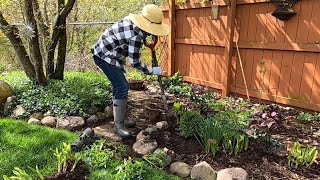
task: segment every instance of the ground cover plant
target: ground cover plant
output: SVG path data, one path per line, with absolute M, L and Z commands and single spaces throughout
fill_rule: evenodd
M 87 116 L 89 108 L 94 106 L 102 108 L 111 103 L 111 88 L 110 83 L 104 75 L 92 72 L 81 73 L 73 72 L 65 73 L 65 77 L 64 81 L 56 80 L 49 81 L 47 86 L 41 86 L 33 84 L 22 72 L 17 71 L 4 75 L 0 75 L 0 79 L 5 80 L 12 88 L 17 99 L 17 103 L 12 106 L 11 110 L 18 104 L 22 105 L 27 111 L 23 117 L 27 117 L 34 113 L 51 111 L 52 114 L 56 116 L 61 116 L 76 115 Z M 12 112 L 7 112 L 5 113 L 9 114 Z

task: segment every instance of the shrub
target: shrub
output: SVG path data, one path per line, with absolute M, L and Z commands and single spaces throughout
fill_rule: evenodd
M 190 137 L 194 136 L 194 135 L 196 132 L 195 128 L 200 125 L 201 126 L 204 122 L 204 117 L 198 113 L 193 111 L 188 111 L 181 113 L 180 116 L 178 123 L 179 125 L 179 130 L 180 130 L 182 135 L 187 138 Z
M 55 116 L 78 115 L 86 116 L 89 108 L 93 106 L 99 107 L 103 107 L 110 103 L 111 99 L 111 87 L 109 82 L 105 76 L 100 74 L 90 72 L 82 73 L 70 72 L 72 73 L 65 73 L 65 78 L 63 81 L 57 80 L 51 80 L 46 87 L 33 84 L 27 77 L 20 72 L 15 72 L 5 75 L 3 79 L 10 84 L 14 91 L 14 93 L 17 97 L 17 103 L 23 106 L 27 110 L 26 117 L 36 112 L 45 112 L 50 110 Z
M 318 156 L 318 151 L 316 147 L 310 147 L 308 144 L 306 147 L 302 147 L 302 146 L 299 142 L 295 142 L 293 146 L 290 148 L 288 158 L 288 166 L 297 168 L 300 166 L 309 166 L 316 162 L 316 160 Z

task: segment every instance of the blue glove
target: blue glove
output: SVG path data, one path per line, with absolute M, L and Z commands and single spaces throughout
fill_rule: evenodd
M 161 75 L 162 71 L 162 68 L 160 67 L 153 67 L 153 69 L 152 74 L 157 75 Z

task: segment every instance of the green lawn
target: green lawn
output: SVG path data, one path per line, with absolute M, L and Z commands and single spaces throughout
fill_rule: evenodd
M 0 119 L 0 180 L 4 174 L 5 175 L 11 176 L 14 167 L 18 167 L 27 171 L 27 173 L 32 174 L 28 167 L 36 168 L 36 164 L 39 168 L 41 173 L 46 176 L 51 174 L 56 171 L 55 158 L 51 149 L 61 146 L 63 142 L 72 143 L 72 141 L 78 137 L 77 134 L 62 130 L 57 130 L 35 125 L 31 125 L 26 123 L 22 121 L 6 119 Z

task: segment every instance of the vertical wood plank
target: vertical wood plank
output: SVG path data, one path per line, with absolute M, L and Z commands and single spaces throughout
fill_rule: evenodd
M 237 3 L 236 0 L 232 0 L 231 2 L 231 6 L 227 8 L 227 25 L 226 38 L 226 42 L 225 53 L 224 51 L 226 61 L 223 67 L 224 71 L 225 71 L 223 79 L 223 84 L 224 88 L 222 91 L 222 95 L 225 97 L 229 95 L 230 91 L 230 78 L 231 64 L 233 52 L 233 40 L 234 34 L 235 16 Z
M 320 78 L 317 77 L 320 77 L 320 56 L 319 52 L 317 58 L 316 63 L 316 67 L 315 71 L 314 76 L 315 77 L 313 82 L 311 98 L 311 103 L 318 104 L 320 103 Z
M 216 63 L 217 60 L 216 55 L 217 51 L 217 47 L 211 47 L 209 48 L 210 54 L 210 56 L 209 61 L 210 59 L 209 66 L 209 81 L 212 82 L 217 82 L 215 76 L 216 70 L 217 72 Z
M 244 82 L 243 78 L 240 64 L 240 60 L 238 56 L 238 52 L 237 51 L 235 46 L 234 50 L 235 54 L 234 53 L 235 59 L 234 57 L 235 63 L 234 67 L 236 68 L 235 75 L 235 84 L 237 87 L 238 88 L 242 89 L 246 88 L 244 86 Z M 246 55 L 246 50 L 244 49 L 239 49 L 241 58 L 242 58 L 243 68 L 245 69 L 247 64 L 246 63 L 245 57 Z
M 312 89 L 313 82 L 315 73 L 316 62 L 318 54 L 316 53 L 307 53 L 305 56 L 303 67 L 302 78 L 301 83 L 299 96 L 306 102 L 310 102 L 310 97 Z
M 282 64 L 281 69 L 281 73 L 280 75 L 281 79 L 281 83 L 279 83 L 278 90 L 278 96 L 281 97 L 288 97 L 288 93 L 291 71 L 293 55 L 293 52 L 285 51 L 284 50 Z
M 260 62 L 263 58 L 263 50 L 255 50 L 254 52 L 254 56 L 252 70 L 252 75 L 251 84 L 253 88 L 257 93 L 262 90 L 263 78 L 263 74 L 261 74 L 261 70 L 262 68 Z
M 264 68 L 265 72 L 263 74 L 263 82 L 262 87 L 263 91 L 261 92 L 268 94 L 269 94 L 269 90 L 270 86 L 269 87 L 270 81 L 270 76 L 272 69 L 271 70 L 272 65 L 273 61 L 272 63 L 273 56 L 272 51 L 268 50 L 264 50 L 263 58 L 265 62 Z
M 267 25 L 266 31 L 266 35 L 265 42 L 274 42 L 275 40 L 275 24 L 276 18 L 270 14 L 274 11 L 274 5 L 270 3 L 269 2 L 268 13 L 266 15 L 266 27 Z
M 320 6 L 320 2 L 318 0 L 314 0 L 314 4 L 312 10 L 312 15 L 309 28 L 310 28 L 309 34 L 308 37 L 308 42 L 320 42 L 320 10 L 319 12 Z
M 209 73 L 210 73 L 209 71 L 210 67 L 209 69 L 210 63 L 210 56 L 212 53 L 211 51 L 210 53 L 211 47 L 209 46 L 204 46 L 203 49 L 203 70 L 204 74 L 203 76 L 204 80 L 209 81 L 210 81 L 209 78 Z
M 227 40 L 226 39 L 227 31 L 227 7 L 221 7 L 220 10 L 219 28 L 218 35 L 218 40 L 223 41 Z
M 245 42 L 247 39 L 248 34 L 249 18 L 250 5 L 239 5 L 239 6 L 241 10 L 241 20 L 239 34 L 239 41 L 241 42 Z
M 169 0 L 169 15 L 170 31 L 168 39 L 168 61 L 167 66 L 168 64 L 167 72 L 168 70 L 168 75 L 170 76 L 174 74 L 174 62 L 175 54 L 174 56 L 175 49 L 174 51 L 175 45 L 175 31 L 176 25 L 175 27 L 176 21 L 175 16 L 176 18 L 175 9 L 175 0 Z
M 222 84 L 223 80 L 223 76 L 225 76 L 226 72 L 225 73 L 225 69 L 223 69 L 225 63 L 225 59 L 224 48 L 218 47 L 217 46 L 216 57 L 216 67 L 215 78 L 215 82 Z
M 288 21 L 285 21 L 286 25 L 286 33 L 287 37 L 285 42 L 294 43 L 296 42 L 297 28 L 298 28 L 297 25 L 299 21 L 298 15 L 295 16 L 291 17 L 292 18 Z M 301 1 L 297 1 L 294 5 L 293 7 L 295 11 L 298 14 L 300 13 Z
M 299 93 L 301 82 L 303 68 L 304 58 L 304 53 L 299 52 L 295 52 L 292 61 L 294 62 L 292 66 L 291 76 L 290 80 L 288 96 L 290 98 L 298 100 L 302 100 L 300 96 L 299 97 Z
M 247 83 L 249 89 L 253 89 L 254 87 L 251 82 L 252 80 L 253 73 L 252 72 L 254 61 L 254 50 L 250 49 L 248 49 L 245 54 L 246 54 L 243 60 L 245 63 L 244 69 L 245 73 L 245 75 Z
M 271 67 L 270 78 L 269 88 L 270 88 L 269 94 L 276 96 L 278 92 L 278 88 L 281 77 L 281 70 L 283 55 L 283 51 L 273 51 L 273 62 Z
M 298 26 L 297 33 L 296 42 L 299 43 L 307 43 L 309 30 L 310 23 L 312 12 L 313 0 L 305 0 L 301 5 L 301 10 L 299 14 L 298 13 L 299 19 L 299 23 L 296 25 Z
M 256 32 L 258 27 L 257 26 L 257 18 L 259 11 L 259 5 L 257 4 L 252 4 L 247 6 L 250 6 L 249 11 L 249 20 L 248 18 L 249 23 L 248 28 L 246 41 L 253 42 L 255 41 Z
M 256 31 L 256 36 L 255 40 L 258 42 L 265 42 L 266 37 L 266 26 L 267 16 L 269 4 L 268 3 L 264 3 L 259 5 L 259 11 L 257 24 Z

